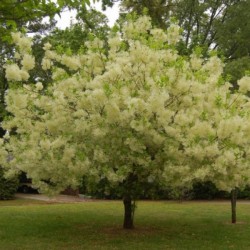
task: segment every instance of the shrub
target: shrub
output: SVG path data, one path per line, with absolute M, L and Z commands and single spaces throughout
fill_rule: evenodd
M 0 200 L 4 200 L 13 199 L 14 195 L 17 190 L 18 186 L 18 180 L 17 178 L 7 179 L 4 176 L 4 172 L 2 168 L 0 166 Z

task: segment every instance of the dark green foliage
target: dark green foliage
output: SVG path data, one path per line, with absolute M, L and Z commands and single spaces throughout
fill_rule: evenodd
M 0 166 L 0 200 L 6 200 L 13 199 L 15 193 L 16 193 L 18 186 L 18 180 L 17 178 L 7 179 L 4 176 L 4 172 L 2 168 Z
M 138 15 L 142 15 L 146 12 L 151 18 L 153 25 L 154 25 L 163 29 L 166 29 L 168 25 L 170 18 L 170 14 L 173 10 L 175 6 L 175 5 L 172 0 L 153 0 L 155 1 L 149 0 L 123 0 L 122 2 L 121 0 L 122 12 L 123 12 L 127 10 L 130 12 L 132 11 L 138 14 Z
M 241 79 L 246 73 L 250 68 L 250 56 L 246 56 L 244 57 L 230 61 L 225 65 L 224 73 L 225 75 L 229 75 L 231 77 L 230 82 L 232 82 L 235 86 L 236 84 L 238 79 Z
M 193 184 L 192 195 L 193 197 L 191 198 L 201 200 L 199 199 L 209 200 L 217 198 L 226 198 L 226 193 L 221 193 L 212 182 L 206 181 L 208 182 L 197 182 Z
M 231 61 L 235 59 L 244 57 L 249 56 L 250 48 L 250 1 L 244 0 L 231 0 L 226 4 L 227 8 L 223 12 L 224 14 L 219 22 L 215 22 L 215 30 L 216 34 L 215 39 L 215 43 L 218 44 L 218 49 L 221 50 L 224 56 Z
M 207 182 L 198 182 L 194 183 L 192 189 L 185 189 L 185 188 L 181 190 L 172 190 L 168 193 L 168 197 L 164 198 L 187 200 L 204 200 L 225 199 L 230 199 L 230 196 L 231 197 L 229 192 L 223 191 L 218 190 L 216 186 L 211 182 L 209 181 L 205 181 Z M 247 186 L 246 188 L 242 190 L 238 190 L 237 197 L 240 199 L 250 199 L 250 186 Z M 173 195 L 177 193 L 176 197 Z
M 160 199 L 169 200 L 203 200 L 226 199 L 230 199 L 230 193 L 228 192 L 218 190 L 214 184 L 209 181 L 204 182 L 198 182 L 194 183 L 192 189 L 184 188 L 175 189 L 167 188 L 169 189 L 164 189 L 158 185 L 153 183 L 145 183 L 144 189 L 141 193 L 138 199 L 145 199 L 162 200 Z M 108 180 L 102 179 L 98 184 L 91 187 L 87 188 L 84 182 L 80 188 L 80 193 L 94 197 L 100 199 L 121 199 L 122 195 L 117 188 L 113 188 L 108 185 Z M 250 186 L 248 186 L 244 189 L 238 191 L 238 199 L 250 199 Z
M 108 25 L 108 20 L 106 16 L 100 12 L 93 9 L 87 10 L 86 8 L 81 10 L 77 13 L 77 17 L 78 23 L 74 24 L 64 30 L 56 29 L 48 36 L 45 39 L 45 41 L 49 41 L 52 45 L 56 49 L 58 53 L 65 52 L 69 54 L 76 53 L 80 51 L 86 51 L 85 41 L 86 42 L 97 37 L 103 41 L 107 40 L 108 36 L 108 33 L 110 29 Z
M 248 199 L 249 201 L 250 197 L 250 186 L 246 186 L 245 189 L 241 190 L 238 190 L 237 198 L 238 197 L 240 199 Z
M 106 178 L 103 178 L 97 183 L 88 179 L 84 179 L 80 188 L 80 193 L 94 197 L 100 199 L 120 199 L 123 197 L 124 193 L 124 187 L 121 185 L 117 187 L 112 187 L 109 182 Z M 151 182 L 153 183 L 145 182 L 144 181 L 143 187 L 143 191 L 142 188 L 138 189 L 138 187 L 134 186 L 133 189 L 133 197 L 136 199 L 151 199 L 155 200 L 162 199 L 170 199 L 169 190 L 165 190 L 157 183 Z M 88 185 L 85 184 L 88 183 Z

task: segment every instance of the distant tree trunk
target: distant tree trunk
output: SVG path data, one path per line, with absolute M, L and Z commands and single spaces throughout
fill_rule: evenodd
M 134 203 L 130 195 L 125 195 L 123 199 L 124 209 L 124 219 L 123 228 L 126 229 L 133 229 L 134 227 L 133 218 L 134 220 L 134 208 L 135 210 Z
M 236 209 L 237 193 L 237 188 L 234 188 L 231 192 L 231 203 L 232 219 L 232 223 L 234 223 L 235 225 L 236 221 Z

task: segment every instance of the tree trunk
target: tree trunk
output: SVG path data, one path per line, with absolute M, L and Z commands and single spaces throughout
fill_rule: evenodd
M 237 193 L 237 188 L 234 188 L 231 192 L 231 203 L 232 219 L 232 223 L 234 223 L 235 225 L 236 221 L 236 209 Z
M 123 199 L 124 209 L 124 219 L 123 228 L 126 229 L 133 229 L 134 227 L 133 219 L 134 215 L 134 205 L 133 203 L 130 195 L 125 195 Z

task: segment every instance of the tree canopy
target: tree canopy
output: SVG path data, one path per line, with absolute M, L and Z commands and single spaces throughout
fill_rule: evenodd
M 223 63 L 215 56 L 203 61 L 200 51 L 194 51 L 190 58 L 179 55 L 176 49 L 176 44 L 180 38 L 179 26 L 171 23 L 167 31 L 152 27 L 149 17 L 143 16 L 135 20 L 128 20 L 121 30 L 113 30 L 108 39 L 108 51 L 104 47 L 106 43 L 96 37 L 85 42 L 86 50 L 73 55 L 57 53 L 48 42 L 44 46 L 45 55 L 41 66 L 43 70 L 52 74 L 51 83 L 45 89 L 41 80 L 29 83 L 29 72 L 34 67 L 35 59 L 32 55 L 31 40 L 18 33 L 12 35 L 19 54 L 16 63 L 6 65 L 6 75 L 11 87 L 6 98 L 7 108 L 11 115 L 3 124 L 4 129 L 13 133 L 6 135 L 2 144 L 5 148 L 2 153 L 3 164 L 10 172 L 25 171 L 39 189 L 45 192 L 58 192 L 69 186 L 78 186 L 84 176 L 89 188 L 101 180 L 105 179 L 107 184 L 106 189 L 115 188 L 123 197 L 125 208 L 124 228 L 133 228 L 133 202 L 144 189 L 147 183 L 160 183 L 170 186 L 189 186 L 196 180 L 212 180 L 222 190 L 231 190 L 236 187 L 243 187 L 250 182 L 249 162 L 250 156 L 249 145 L 250 111 L 249 98 L 246 94 L 250 91 L 249 76 L 245 76 L 238 82 L 239 90 L 231 91 L 231 85 L 222 77 Z M 7 155 L 11 155 L 12 160 L 6 162 Z

